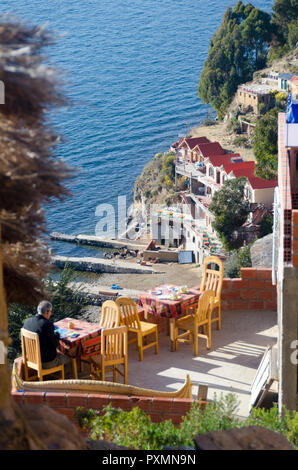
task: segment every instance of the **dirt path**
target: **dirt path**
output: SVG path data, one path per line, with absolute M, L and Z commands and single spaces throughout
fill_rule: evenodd
M 239 153 L 245 161 L 251 160 L 255 160 L 254 155 L 252 149 L 248 149 L 234 145 L 233 142 L 236 136 L 236 135 L 227 130 L 227 124 L 223 122 L 219 122 L 211 126 L 199 126 L 192 129 L 189 134 L 189 137 L 199 137 L 204 136 L 208 138 L 211 142 L 218 141 L 225 150 L 229 153 Z

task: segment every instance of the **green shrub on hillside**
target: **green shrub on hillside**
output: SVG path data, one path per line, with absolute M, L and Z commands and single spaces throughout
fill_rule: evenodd
M 170 151 L 171 152 L 157 153 L 154 157 L 145 167 L 142 173 L 135 182 L 134 195 L 136 201 L 141 201 L 144 197 L 146 204 L 159 203 L 165 203 L 169 199 L 169 195 L 171 194 L 170 203 L 173 203 L 175 198 L 175 193 L 174 189 L 175 185 L 175 165 L 176 157 L 174 152 Z
M 241 134 L 241 125 L 236 115 L 234 115 L 230 120 L 227 127 L 228 130 L 234 132 L 232 133 Z
M 211 39 L 207 58 L 204 63 L 203 70 L 200 76 L 198 91 L 199 96 L 204 103 L 210 103 L 217 113 L 219 118 L 222 119 L 236 91 L 239 84 L 247 82 L 251 80 L 255 71 L 262 68 L 266 65 L 267 52 L 272 35 L 271 17 L 268 13 L 256 8 L 250 3 L 246 5 L 239 0 L 232 10 L 231 6 L 226 9 L 220 26 Z
M 216 191 L 212 199 L 209 209 L 215 216 L 212 225 L 218 234 L 224 246 L 228 250 L 236 249 L 239 245 L 239 241 L 237 237 L 237 231 L 247 219 L 249 212 L 249 203 L 245 195 L 246 178 L 241 177 L 226 180 L 220 190 Z
M 270 213 L 263 217 L 263 218 L 260 223 L 259 235 L 258 238 L 261 238 L 273 232 L 273 215 Z
M 247 137 L 243 136 L 237 136 L 233 141 L 233 143 L 234 145 L 246 148 L 251 148 L 251 145 Z
M 277 146 L 278 132 L 278 124 L 277 120 L 278 114 L 278 108 L 276 107 L 269 111 L 257 122 L 254 133 L 253 144 L 253 149 L 256 160 L 256 164 L 255 175 L 265 179 L 272 179 L 277 177 L 277 156 L 278 150 Z
M 237 250 L 234 250 L 228 254 L 228 256 L 224 264 L 224 273 L 225 277 L 230 278 L 237 278 L 241 277 L 241 267 L 251 267 L 252 265 L 250 250 L 251 244 L 248 245 Z
M 271 44 L 268 57 L 269 63 L 272 63 L 272 61 L 285 55 L 296 47 L 298 40 L 298 4 L 297 0 L 275 0 L 272 8 L 273 12 L 272 19 L 272 23 L 274 34 L 273 40 Z

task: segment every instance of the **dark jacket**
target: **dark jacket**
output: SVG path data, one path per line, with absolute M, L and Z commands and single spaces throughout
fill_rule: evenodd
M 41 315 L 39 314 L 34 315 L 36 316 L 26 319 L 24 323 L 23 328 L 29 331 L 38 333 L 39 337 L 40 344 L 41 358 L 42 363 L 49 362 L 55 359 L 57 353 L 56 349 L 59 344 L 59 335 L 54 333 L 54 324 Z

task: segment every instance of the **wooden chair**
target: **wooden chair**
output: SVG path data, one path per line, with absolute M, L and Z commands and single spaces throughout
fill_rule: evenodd
M 106 369 L 113 369 L 113 382 L 117 381 L 117 373 L 120 373 L 124 378 L 124 383 L 127 384 L 127 326 L 121 326 L 117 328 L 106 328 L 101 331 L 101 338 L 94 338 L 83 341 L 83 353 L 81 357 L 81 361 L 86 362 L 90 365 L 91 375 L 93 379 L 98 375 L 102 381 L 105 381 L 105 375 Z M 100 344 L 100 350 L 99 354 L 88 356 L 93 348 L 92 354 L 94 354 L 94 347 L 96 347 Z M 123 365 L 123 373 L 118 367 L 119 365 Z
M 102 306 L 101 315 L 99 323 L 102 328 L 114 328 L 119 326 L 121 317 L 120 310 L 117 304 L 111 300 L 103 302 Z M 84 370 L 84 363 L 89 363 L 89 358 L 90 350 L 94 355 L 95 350 L 99 350 L 100 339 L 98 338 L 88 340 L 83 343 L 83 352 L 81 356 L 80 365 L 80 371 L 83 372 Z
M 102 304 L 102 308 L 100 321 L 99 323 L 102 328 L 112 328 L 117 327 L 120 325 L 120 321 L 121 317 L 120 310 L 118 306 L 115 301 L 109 300 L 107 301 L 106 301 Z
M 211 315 L 211 323 L 217 321 L 217 330 L 221 329 L 221 294 L 224 272 L 224 266 L 222 261 L 218 257 L 214 256 L 209 256 L 204 259 L 203 270 L 203 274 L 201 284 L 199 290 L 202 292 L 209 290 L 213 290 L 215 292 L 215 296 L 213 304 L 213 311 Z M 213 313 L 217 309 L 217 315 L 212 317 Z
M 211 349 L 211 315 L 213 307 L 214 295 L 214 291 L 209 290 L 202 293 L 198 303 L 198 306 L 194 315 L 191 314 L 178 319 L 175 324 L 174 341 L 174 350 L 178 350 L 178 342 L 194 343 L 194 355 L 198 356 L 198 337 L 204 337 L 207 341 L 207 349 Z M 199 333 L 199 327 L 203 327 L 203 334 Z M 179 329 L 186 331 L 179 335 Z
M 116 302 L 120 309 L 121 313 L 121 322 L 127 326 L 129 332 L 133 333 L 135 337 L 127 342 L 130 344 L 136 342 L 137 344 L 139 355 L 139 360 L 142 361 L 143 359 L 143 351 L 148 348 L 154 346 L 155 348 L 155 354 L 158 354 L 158 325 L 147 322 L 141 321 L 140 322 L 137 306 L 135 302 L 131 299 L 127 297 L 121 297 L 116 299 Z M 153 333 L 155 337 L 154 341 L 149 344 L 143 345 L 143 338 Z
M 57 372 L 61 372 L 61 379 L 64 380 L 64 366 L 63 364 L 53 368 L 49 369 L 43 369 L 41 360 L 40 345 L 38 333 L 34 333 L 23 328 L 21 330 L 22 358 L 23 357 L 25 381 L 29 381 L 34 380 L 37 378 L 41 381 L 43 381 L 43 377 Z M 37 373 L 34 375 L 29 375 L 29 368 L 35 370 Z

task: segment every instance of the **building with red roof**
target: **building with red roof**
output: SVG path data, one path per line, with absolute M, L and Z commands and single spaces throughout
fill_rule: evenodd
M 208 143 L 202 143 L 197 145 L 196 148 L 198 148 L 199 154 L 201 158 L 198 160 L 202 160 L 203 158 L 207 158 L 213 155 L 224 155 L 225 153 L 224 149 L 221 146 L 218 142 L 210 142 Z
M 225 151 L 218 142 L 210 142 L 208 138 L 204 137 L 198 137 L 196 138 L 186 138 L 181 141 L 178 145 L 178 149 L 181 156 L 184 160 L 192 163 L 202 161 L 206 158 L 212 155 L 224 155 Z
M 180 142 L 179 147 L 182 152 L 176 162 L 176 175 L 187 177 L 188 183 L 187 199 L 191 207 L 192 213 L 197 214 L 195 218 L 200 220 L 206 227 L 206 230 L 216 238 L 216 234 L 212 226 L 214 216 L 211 212 L 209 207 L 213 197 L 214 193 L 222 188 L 225 182 L 229 179 L 242 177 L 246 177 L 245 194 L 251 205 L 252 212 L 257 207 L 262 207 L 262 211 L 258 212 L 259 217 L 249 217 L 247 223 L 243 228 L 242 235 L 247 242 L 252 241 L 257 235 L 259 228 L 258 221 L 267 213 L 272 210 L 275 189 L 278 183 L 277 179 L 267 180 L 255 176 L 255 161 L 243 161 L 240 154 L 226 154 L 221 146 L 218 142 L 203 142 L 195 144 L 192 138 L 190 143 L 185 139 Z M 195 241 L 189 242 L 190 232 L 186 231 L 185 237 L 186 245 L 195 247 L 195 255 L 199 263 L 202 259 L 200 235 L 191 234 Z

